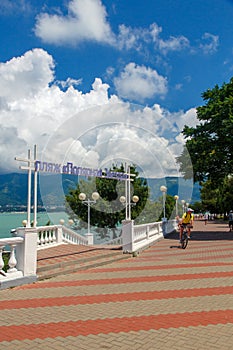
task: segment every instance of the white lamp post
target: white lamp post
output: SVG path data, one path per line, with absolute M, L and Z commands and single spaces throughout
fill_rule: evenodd
M 176 211 L 176 218 L 178 215 L 178 204 L 179 196 L 177 195 L 175 195 L 174 198 L 176 202 L 175 204 L 176 206 L 175 205 Z
M 182 206 L 182 212 L 184 215 L 185 207 L 185 200 L 181 200 Z
M 131 210 L 127 210 L 127 206 L 128 208 L 132 206 L 132 205 L 136 205 L 139 200 L 139 197 L 136 195 L 135 194 L 132 198 L 132 202 L 127 201 L 126 197 L 125 196 L 121 196 L 120 199 L 119 199 L 122 204 L 125 205 L 126 209 L 126 218 L 124 219 L 128 220 L 131 220 Z
M 162 191 L 163 199 L 163 219 L 165 222 L 166 217 L 165 206 L 166 201 L 166 197 L 167 187 L 165 186 L 161 186 L 160 189 L 161 193 Z
M 88 235 L 90 232 L 90 209 L 91 205 L 95 204 L 96 202 L 99 198 L 99 193 L 97 192 L 93 192 L 91 198 L 92 196 L 92 200 L 88 198 L 89 199 L 86 199 L 86 195 L 85 193 L 81 193 L 79 194 L 79 198 L 82 202 L 83 204 L 87 205 L 88 209 Z
M 24 227 L 26 227 L 28 221 L 26 219 L 22 221 L 23 228 Z
M 65 221 L 64 219 L 60 219 L 59 221 L 60 225 L 64 225 Z

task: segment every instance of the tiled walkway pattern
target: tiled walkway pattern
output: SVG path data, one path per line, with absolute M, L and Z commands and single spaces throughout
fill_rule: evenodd
M 33 349 L 54 350 L 75 349 L 79 350 L 112 349 L 129 350 L 133 349 L 158 350 L 233 350 L 233 233 L 228 232 L 227 225 L 210 223 L 205 226 L 203 222 L 196 222 L 192 238 L 186 250 L 178 249 L 178 235 L 173 235 L 159 242 L 134 258 L 115 262 L 108 265 L 70 274 L 62 275 L 30 285 L 0 291 L 0 349 L 25 350 Z

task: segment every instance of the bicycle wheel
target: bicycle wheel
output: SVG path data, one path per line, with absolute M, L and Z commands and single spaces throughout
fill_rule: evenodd
M 182 249 L 185 249 L 187 247 L 188 243 L 188 238 L 189 237 L 186 236 L 182 237 L 182 240 L 181 245 Z

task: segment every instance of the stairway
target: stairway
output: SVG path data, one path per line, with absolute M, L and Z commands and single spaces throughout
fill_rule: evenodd
M 42 280 L 50 278 L 64 274 L 67 274 L 79 271 L 97 267 L 98 266 L 109 264 L 115 261 L 131 258 L 131 254 L 123 254 L 121 246 L 85 246 L 69 244 L 61 244 L 63 245 L 55 246 L 50 248 L 38 250 L 37 259 L 37 274 L 38 280 Z

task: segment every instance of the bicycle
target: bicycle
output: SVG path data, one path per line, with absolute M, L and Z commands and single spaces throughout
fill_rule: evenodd
M 192 228 L 192 226 L 191 225 L 183 224 L 180 226 L 184 229 L 183 230 L 181 237 L 181 248 L 184 249 L 187 247 L 189 238 L 188 237 L 188 232 L 187 227 Z

